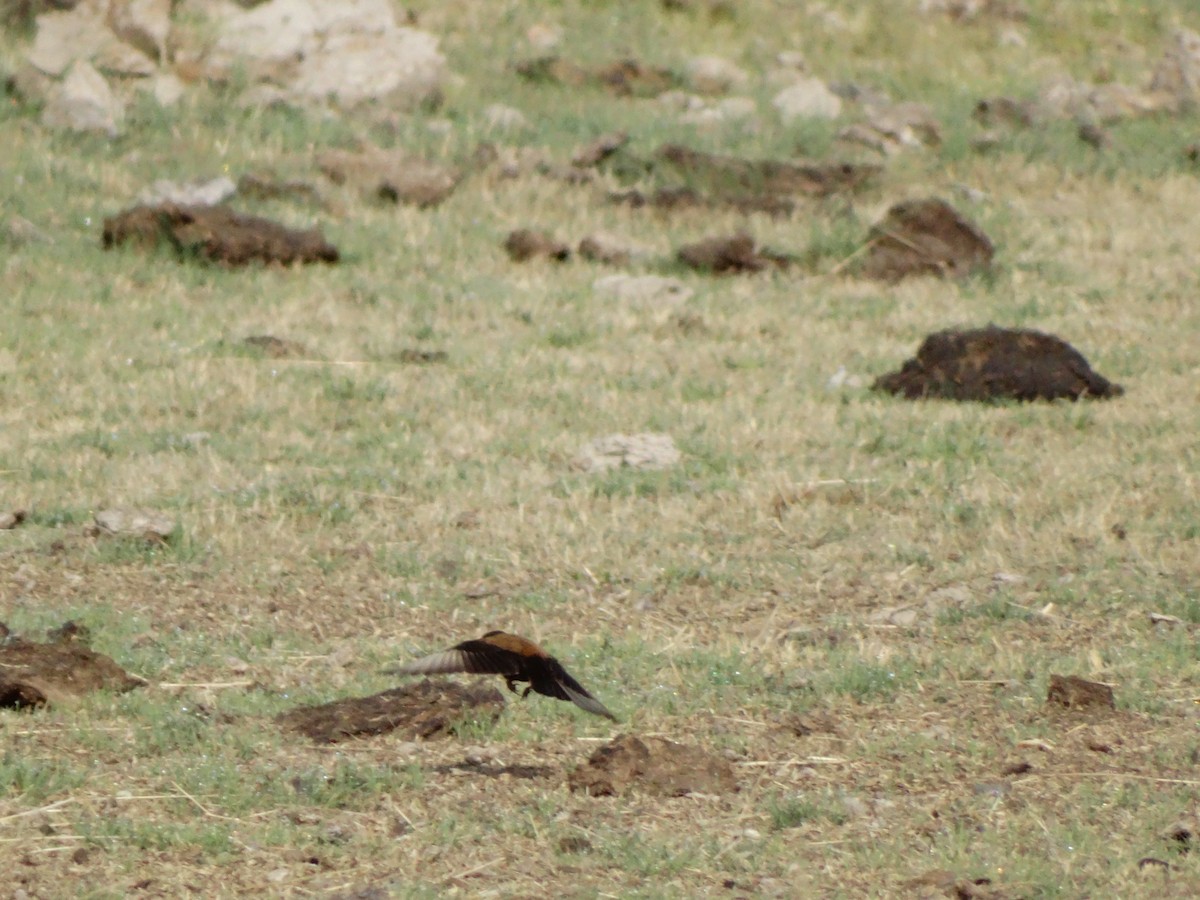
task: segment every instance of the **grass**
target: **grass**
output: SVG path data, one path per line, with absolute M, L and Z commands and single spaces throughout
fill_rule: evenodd
M 1111 148 L 1097 155 L 1067 122 L 1009 135 L 985 155 L 974 151 L 973 103 L 988 95 L 1032 96 L 1053 75 L 1144 85 L 1174 26 L 1200 29 L 1196 14 L 1170 2 L 1071 4 L 1029 0 L 1024 24 L 896 13 L 894 3 L 737 4 L 730 19 L 630 0 L 523 8 L 468 1 L 412 5 L 422 25 L 440 36 L 455 73 L 442 107 L 402 117 L 237 109 L 237 87 L 194 86 L 176 111 L 139 100 L 117 141 L 44 131 L 33 110 L 4 99 L 0 225 L 19 214 L 52 236 L 53 243 L 2 241 L 8 316 L 0 337 L 0 495 L 29 518 L 0 537 L 0 620 L 34 638 L 69 618 L 89 627 L 95 647 L 158 686 L 31 714 L 0 713 L 0 861 L 28 893 L 119 897 L 135 891 L 330 894 L 377 887 L 387 895 L 903 896 L 931 869 L 990 880 L 1007 897 L 1145 896 L 1163 892 L 1160 858 L 1181 897 L 1200 888 L 1200 863 L 1162 832 L 1197 809 L 1200 585 L 1195 507 L 1195 214 L 1200 188 L 1182 149 L 1198 131 L 1195 113 L 1113 123 Z M 483 139 L 538 147 L 563 163 L 578 144 L 621 127 L 640 157 L 667 141 L 752 158 L 839 157 L 838 122 L 777 125 L 768 75 L 782 50 L 802 50 L 813 73 L 930 104 L 944 126 L 942 148 L 904 152 L 854 201 L 820 201 L 778 220 L 724 210 L 660 215 L 604 203 L 603 188 L 475 175 L 437 209 L 385 206 L 319 180 L 312 151 L 368 140 L 458 162 Z M 663 734 L 729 758 L 741 788 L 728 796 L 588 798 L 568 791 L 565 776 L 616 730 L 570 706 L 534 697 L 447 740 L 410 745 L 395 735 L 323 748 L 277 730 L 270 718 L 293 707 L 390 688 L 385 665 L 500 627 L 544 641 L 634 732 Z M 344 252 L 339 267 L 228 270 L 99 246 L 100 225 L 151 180 L 268 171 L 317 183 L 330 203 L 239 202 L 239 208 L 324 231 Z M 911 355 L 928 331 L 992 321 L 1059 333 L 1128 393 L 1108 404 L 971 405 L 893 401 L 861 386 Z M 564 27 L 563 56 L 592 65 L 629 55 L 678 69 L 694 54 L 718 53 L 750 71 L 761 124 L 695 130 L 650 101 L 520 81 L 507 61 L 536 54 L 523 35 L 539 20 Z M 892 201 L 933 194 L 947 197 L 988 231 L 999 251 L 993 273 L 960 283 L 920 280 L 889 286 L 830 276 Z M 510 264 L 500 245 L 509 229 L 528 225 L 575 243 L 590 230 L 614 230 L 654 250 L 634 271 L 675 274 L 695 293 L 680 310 L 628 307 L 591 291 L 604 269 L 586 262 Z M 797 272 L 715 280 L 677 269 L 669 258 L 679 244 L 738 227 L 802 260 Z M 580 474 L 569 465 L 583 443 L 612 432 L 669 432 L 684 460 L 668 471 Z M 93 512 L 113 504 L 149 505 L 181 523 L 165 548 L 84 536 Z M 1112 682 L 1118 709 L 1089 718 L 1044 706 L 1050 673 Z M 496 101 L 518 106 L 538 127 L 511 136 L 487 132 L 481 109 Z M 477 754 L 505 766 L 548 766 L 551 776 L 490 778 L 459 763 Z M 242 341 L 266 333 L 305 345 L 305 357 L 276 359 Z M 10 71 L 21 53 L 20 31 L 4 32 L 0 68 Z M 428 366 L 405 362 L 414 347 L 448 354 Z

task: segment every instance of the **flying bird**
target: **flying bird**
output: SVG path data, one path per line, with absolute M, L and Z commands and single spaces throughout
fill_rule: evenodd
M 474 640 L 469 640 L 402 666 L 387 670 L 388 674 L 421 675 L 460 673 L 481 674 L 497 674 L 504 677 L 511 692 L 518 693 L 516 682 L 529 682 L 521 695 L 524 699 L 531 691 L 554 698 L 571 702 L 588 712 L 618 721 L 612 713 L 566 671 L 557 660 L 532 641 L 495 629 Z

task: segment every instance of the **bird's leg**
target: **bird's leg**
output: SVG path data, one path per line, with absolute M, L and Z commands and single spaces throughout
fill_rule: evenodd
M 521 696 L 523 700 L 527 698 L 528 694 L 532 691 L 532 683 L 530 685 L 526 687 Z
M 506 683 L 509 690 L 513 693 L 518 693 L 518 688 L 516 687 L 515 680 L 511 677 L 505 676 Z

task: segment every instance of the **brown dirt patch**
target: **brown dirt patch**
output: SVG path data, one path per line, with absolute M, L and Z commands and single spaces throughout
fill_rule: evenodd
M 698 747 L 680 744 L 658 737 L 639 738 L 633 735 L 623 735 L 600 748 L 586 762 L 575 769 L 569 777 L 568 783 L 572 791 L 583 791 L 592 796 L 605 796 L 622 794 L 633 788 L 661 796 L 680 796 L 692 793 L 719 794 L 737 790 L 736 776 L 730 763 Z
M 104 220 L 102 245 L 107 249 L 129 242 L 143 249 L 150 249 L 162 244 L 172 247 L 181 260 L 192 257 L 232 267 L 245 265 L 254 262 L 291 264 L 295 263 L 338 262 L 338 249 L 327 242 L 319 229 L 294 230 L 267 219 L 239 214 L 224 206 L 201 207 L 164 204 L 157 206 L 137 206 Z
M 269 357 L 274 358 L 302 358 L 309 355 L 308 349 L 300 343 L 272 335 L 254 335 L 244 339 L 243 344 L 261 351 Z
M 1014 399 L 1023 401 L 1114 397 L 1123 394 L 1123 388 L 1095 373 L 1081 353 L 1058 337 L 1031 330 L 989 327 L 983 329 L 959 331 L 947 330 L 929 335 L 922 343 L 915 358 L 906 361 L 900 370 L 880 377 L 873 383 L 873 388 L 912 399 L 931 398 L 979 401 Z
M 885 218 L 871 229 L 869 251 L 859 273 L 866 277 L 889 282 L 896 282 L 913 275 L 935 275 L 945 277 L 961 277 L 988 266 L 994 254 L 992 242 L 983 232 L 944 201 L 936 198 L 903 201 L 890 208 Z
M 401 729 L 409 739 L 428 739 L 450 735 L 457 724 L 467 719 L 496 719 L 505 706 L 503 697 L 494 687 L 466 686 L 450 681 L 426 680 L 363 698 L 350 698 L 316 706 L 302 707 L 283 713 L 275 719 L 285 729 L 297 731 L 320 743 L 334 743 L 350 737 L 373 736 Z
M 99 690 L 125 692 L 144 685 L 145 681 L 127 673 L 109 657 L 94 651 L 72 640 L 43 644 L 9 636 L 0 648 L 0 708 L 31 708 L 58 703 Z

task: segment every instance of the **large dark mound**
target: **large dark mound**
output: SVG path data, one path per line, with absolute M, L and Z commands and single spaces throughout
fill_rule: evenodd
M 322 262 L 333 263 L 339 260 L 338 249 L 327 242 L 319 229 L 302 231 L 294 230 L 267 219 L 239 214 L 224 206 L 186 206 L 168 203 L 157 206 L 136 206 L 104 221 L 103 245 L 106 249 L 130 241 L 141 248 L 151 248 L 163 243 L 173 247 L 181 258 L 193 257 L 228 266 L 242 266 L 254 261 L 285 264 Z
M 279 715 L 275 721 L 283 728 L 300 732 L 320 743 L 333 743 L 353 737 L 380 735 L 400 728 L 409 740 L 449 736 L 460 722 L 471 718 L 494 720 L 504 708 L 504 698 L 494 687 L 481 685 L 466 686 L 451 681 L 426 679 L 418 683 L 393 689 L 368 697 L 344 699 L 316 706 L 300 707 Z
M 929 335 L 919 348 L 916 357 L 905 362 L 901 370 L 879 377 L 872 388 L 913 399 L 926 398 L 979 401 L 1014 399 L 1023 401 L 1114 397 L 1123 394 L 1123 388 L 1098 375 L 1079 352 L 1058 337 L 1036 331 L 989 326 L 980 330 L 946 330 Z

